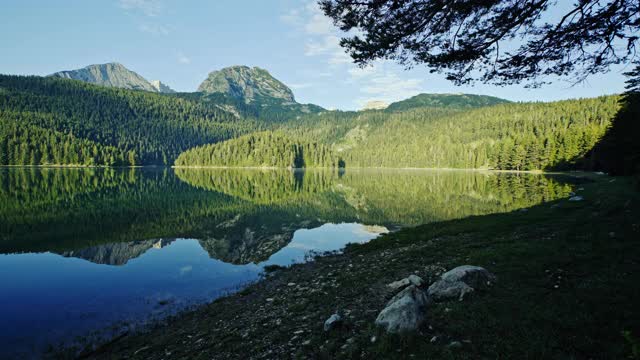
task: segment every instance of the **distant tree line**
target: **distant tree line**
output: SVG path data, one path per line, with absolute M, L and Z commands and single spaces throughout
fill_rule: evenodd
M 197 147 L 181 154 L 175 162 L 175 166 L 208 166 L 231 167 L 244 167 L 261 166 L 291 168 L 320 167 L 332 167 L 345 166 L 334 154 L 329 146 L 308 141 L 302 141 L 291 138 L 280 132 L 267 131 L 250 134 L 233 139 L 224 142 Z
M 628 100 L 621 112 L 620 96 L 613 96 L 546 103 L 504 103 L 492 98 L 451 95 L 447 97 L 421 96 L 408 100 L 403 111 L 369 111 L 363 112 L 321 111 L 306 114 L 285 106 L 268 107 L 256 118 L 230 110 L 231 104 L 200 95 L 169 95 L 96 86 L 73 80 L 0 75 L 0 165 L 74 165 L 125 166 L 132 165 L 231 166 L 318 167 L 377 167 L 482 168 L 512 170 L 606 168 L 602 166 L 626 157 L 625 164 L 635 164 L 638 158 L 633 133 L 638 106 Z M 592 150 L 608 130 L 616 116 L 617 129 L 615 138 L 605 137 L 607 145 Z M 435 102 L 447 104 L 439 107 L 413 107 Z M 495 105 L 469 109 L 469 104 L 480 107 L 484 103 Z M 623 135 L 625 146 L 619 146 Z

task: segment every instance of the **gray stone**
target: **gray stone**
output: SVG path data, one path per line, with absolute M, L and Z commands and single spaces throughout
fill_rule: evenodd
M 414 285 L 418 287 L 420 287 L 424 285 L 424 280 L 420 277 L 416 275 L 412 274 L 413 275 L 410 275 L 406 278 L 393 282 L 387 285 L 390 289 L 395 291 L 403 289 L 410 285 Z
M 408 278 L 404 278 L 404 279 L 399 280 L 388 284 L 387 287 L 388 287 L 393 291 L 399 290 L 404 288 L 408 286 L 410 283 L 410 282 Z
M 324 331 L 330 331 L 340 324 L 342 322 L 342 318 L 338 313 L 334 313 L 336 314 L 333 314 L 325 321 L 324 326 Z
M 463 300 L 466 295 L 473 292 L 474 289 L 465 283 L 461 281 L 456 281 L 438 280 L 428 288 L 427 292 L 429 296 L 435 301 L 443 301 L 453 299 Z
M 410 282 L 411 284 L 416 286 L 418 287 L 422 287 L 424 284 L 424 280 L 420 277 L 416 275 L 412 274 L 407 278 Z
M 471 294 L 474 290 L 487 288 L 495 280 L 495 276 L 485 269 L 481 267 L 468 265 L 464 265 L 455 268 L 443 274 L 440 279 L 434 283 L 428 288 L 427 293 L 433 300 L 438 301 L 453 299 L 463 300 L 467 294 Z
M 582 201 L 584 198 L 581 196 L 573 196 L 569 198 L 569 201 Z
M 442 280 L 454 282 L 457 281 L 461 281 L 475 289 L 481 289 L 489 286 L 491 282 L 495 281 L 495 276 L 485 269 L 479 266 L 463 265 L 464 266 L 459 266 L 445 273 L 441 277 Z
M 384 327 L 388 333 L 395 333 L 415 331 L 419 329 L 426 320 L 426 309 L 430 301 L 426 293 L 415 285 L 410 285 L 395 296 L 388 302 L 386 306 L 380 313 L 375 321 L 376 325 Z

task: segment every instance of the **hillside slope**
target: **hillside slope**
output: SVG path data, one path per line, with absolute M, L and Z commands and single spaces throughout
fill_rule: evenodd
M 261 125 L 247 119 L 241 119 L 211 104 L 143 91 L 136 91 L 105 87 L 65 79 L 0 75 L 0 120 L 3 129 L 0 133 L 0 160 L 2 164 L 17 165 L 73 164 L 78 165 L 134 165 L 171 164 L 180 152 L 195 146 L 215 142 L 259 129 Z M 46 149 L 70 152 L 67 156 L 45 158 Z M 72 150 L 63 144 L 78 139 L 78 147 Z M 61 136 L 69 140 L 60 141 Z
M 427 107 L 442 107 L 460 109 L 469 109 L 495 105 L 500 104 L 509 103 L 510 101 L 492 96 L 468 94 L 419 94 L 411 98 L 390 104 L 385 110 L 392 112 L 405 111 L 416 108 Z

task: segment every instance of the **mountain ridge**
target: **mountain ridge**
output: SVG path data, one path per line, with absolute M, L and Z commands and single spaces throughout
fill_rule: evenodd
M 158 80 L 153 81 L 149 81 L 137 73 L 129 69 L 120 63 L 116 62 L 109 62 L 109 63 L 89 65 L 79 69 L 58 71 L 47 76 L 53 77 L 77 80 L 102 86 L 127 89 L 132 90 L 139 90 L 162 93 L 171 93 L 176 92 Z

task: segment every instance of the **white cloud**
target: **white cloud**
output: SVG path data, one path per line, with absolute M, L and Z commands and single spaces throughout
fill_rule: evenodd
M 407 78 L 400 76 L 406 74 L 402 69 L 390 68 L 393 65 L 386 61 L 378 61 L 372 65 L 364 68 L 353 67 L 348 70 L 350 77 L 346 82 L 356 84 L 363 95 L 356 100 L 356 104 L 360 107 L 370 101 L 379 100 L 389 103 L 408 98 L 424 91 L 423 88 L 423 79 L 419 78 Z
M 177 61 L 182 64 L 189 64 L 191 63 L 191 59 L 184 54 L 180 52 L 177 57 Z
M 374 65 L 369 65 L 371 66 L 361 67 L 353 67 L 347 70 L 352 80 L 358 79 L 369 76 L 374 75 L 378 70 L 378 68 Z
M 335 35 L 327 35 L 318 40 L 309 40 L 305 45 L 305 56 L 317 56 L 322 55 L 327 57 L 327 64 L 334 65 L 350 63 L 351 59 L 349 56 L 339 44 L 340 38 Z
M 329 65 L 336 65 L 350 63 L 351 59 L 339 45 L 340 39 L 338 30 L 333 24 L 331 20 L 323 14 L 316 2 L 312 1 L 300 9 L 292 9 L 280 17 L 283 22 L 296 28 L 296 31 L 307 36 L 305 43 L 305 56 L 324 56 Z
M 118 2 L 120 7 L 125 10 L 138 11 L 142 12 L 144 15 L 152 17 L 159 15 L 162 9 L 162 4 L 160 0 L 119 0 Z
M 317 57 L 326 62 L 327 67 L 324 72 L 315 69 L 314 77 L 336 77 L 346 73 L 346 77 L 337 80 L 356 88 L 360 95 L 354 103 L 359 107 L 372 100 L 378 100 L 390 103 L 415 95 L 422 92 L 423 79 L 409 77 L 405 71 L 394 64 L 383 60 L 377 61 L 372 65 L 361 68 L 354 65 L 351 57 L 340 45 L 340 39 L 346 35 L 333 25 L 330 19 L 323 14 L 315 0 L 298 9 L 292 9 L 280 17 L 283 22 L 294 27 L 297 34 L 305 35 L 304 46 L 304 56 Z
M 309 34 L 320 35 L 325 35 L 334 32 L 335 28 L 332 22 L 321 10 L 316 2 L 312 2 L 306 6 L 306 10 L 308 18 L 304 27 L 305 31 Z
M 168 35 L 170 32 L 168 28 L 162 25 L 158 24 L 142 24 L 138 27 L 140 31 L 154 35 Z

